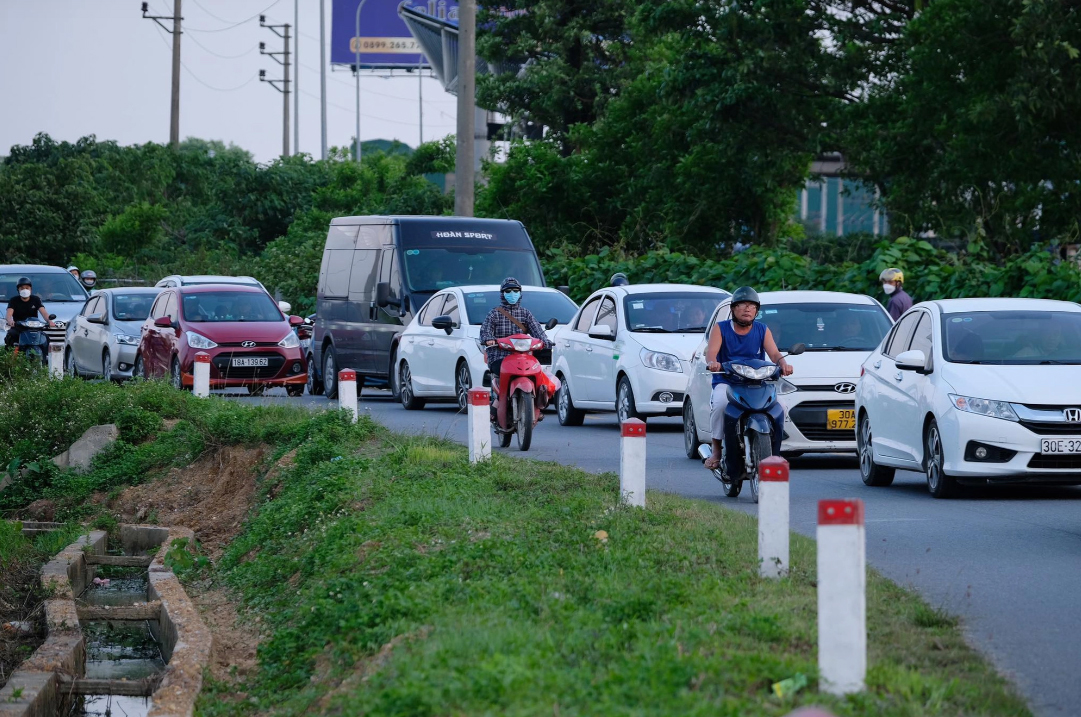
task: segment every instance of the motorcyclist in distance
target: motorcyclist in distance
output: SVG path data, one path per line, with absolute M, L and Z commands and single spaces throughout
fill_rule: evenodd
M 544 342 L 545 347 L 550 349 L 553 345 L 543 328 L 528 309 L 521 305 L 522 286 L 514 277 L 507 277 L 500 286 L 501 304 L 490 310 L 481 327 L 480 334 L 480 341 L 486 348 L 487 360 L 490 371 L 493 400 L 499 383 L 499 372 L 503 359 L 511 353 L 497 346 L 498 339 L 521 333 L 529 335 Z M 493 414 L 495 409 L 493 401 Z
M 80 276 L 80 280 L 83 287 L 89 292 L 93 291 L 96 287 L 97 281 L 96 273 L 92 270 L 85 270 Z
M 6 313 L 6 322 L 7 332 L 5 338 L 5 345 L 9 348 L 17 343 L 19 332 L 16 323 L 33 317 L 39 314 L 51 329 L 56 327 L 46 311 L 40 298 L 32 293 L 32 284 L 30 279 L 26 277 L 21 277 L 16 284 L 18 293 L 9 300 Z

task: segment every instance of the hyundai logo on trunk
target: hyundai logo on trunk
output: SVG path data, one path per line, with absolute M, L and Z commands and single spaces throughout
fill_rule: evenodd
M 855 393 L 856 388 L 855 384 L 848 382 L 844 382 L 834 385 L 834 391 L 838 393 L 846 394 Z
M 247 348 L 251 348 L 256 346 L 256 342 L 248 340 L 249 341 L 243 341 L 240 346 Z

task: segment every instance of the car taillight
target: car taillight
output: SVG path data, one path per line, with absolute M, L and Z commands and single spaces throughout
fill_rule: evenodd
M 865 371 L 864 367 L 862 366 L 861 365 L 860 375 L 861 377 L 864 375 Z

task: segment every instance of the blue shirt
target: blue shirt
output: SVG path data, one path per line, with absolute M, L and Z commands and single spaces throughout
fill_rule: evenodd
M 767 327 L 763 322 L 754 321 L 749 332 L 744 335 L 738 334 L 733 327 L 731 320 L 717 323 L 721 335 L 722 343 L 715 360 L 721 364 L 738 359 L 765 359 L 764 343 Z M 712 378 L 712 386 L 730 383 L 723 374 L 715 373 Z

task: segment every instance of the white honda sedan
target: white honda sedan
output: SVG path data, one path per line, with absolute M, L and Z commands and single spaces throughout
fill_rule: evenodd
M 566 426 L 582 425 L 585 411 L 616 411 L 620 424 L 631 418 L 645 419 L 649 416 L 679 416 L 690 373 L 690 357 L 705 331 L 709 317 L 719 303 L 731 295 L 717 288 L 677 284 L 649 284 L 610 287 L 596 291 L 585 302 L 571 325 L 562 330 L 553 352 L 553 368 L 562 385 L 557 397 L 557 410 L 560 424 Z
M 861 476 L 867 486 L 890 486 L 897 468 L 924 472 L 932 496 L 945 498 L 955 493 L 958 485 L 1014 482 L 1081 483 L 1081 361 L 1081 307 L 1073 303 L 1034 299 L 994 299 L 982 298 L 924 302 L 907 311 L 866 363 L 856 392 L 857 428 Z
M 448 288 L 435 294 L 418 312 L 402 334 L 397 355 L 397 367 L 402 405 L 409 409 L 422 408 L 427 401 L 457 401 L 460 408 L 465 411 L 469 387 L 486 385 L 487 366 L 485 353 L 479 342 L 481 325 L 492 308 L 501 304 L 499 285 L 476 285 Z M 555 289 L 527 286 L 522 293 L 521 301 L 543 327 L 553 318 L 557 325 L 547 331 L 549 338 L 555 342 L 559 333 L 573 317 L 578 307 L 569 297 Z M 551 370 L 551 356 L 548 350 L 535 353 L 547 372 Z
M 758 319 L 768 325 L 781 352 L 798 343 L 805 343 L 805 353 L 787 359 L 794 369 L 793 374 L 781 382 L 778 391 L 786 411 L 782 453 L 790 458 L 804 453 L 851 452 L 856 451 L 854 394 L 863 363 L 890 329 L 892 323 L 888 314 L 878 301 L 866 295 L 820 291 L 782 291 L 760 293 L 762 303 Z M 708 334 L 702 340 L 693 355 L 690 387 L 683 405 L 685 450 L 689 458 L 698 458 L 697 446 L 710 440 L 710 401 L 713 375 L 706 369 L 707 359 L 704 355 Z M 730 302 L 725 301 L 711 318 L 710 326 L 730 319 Z

